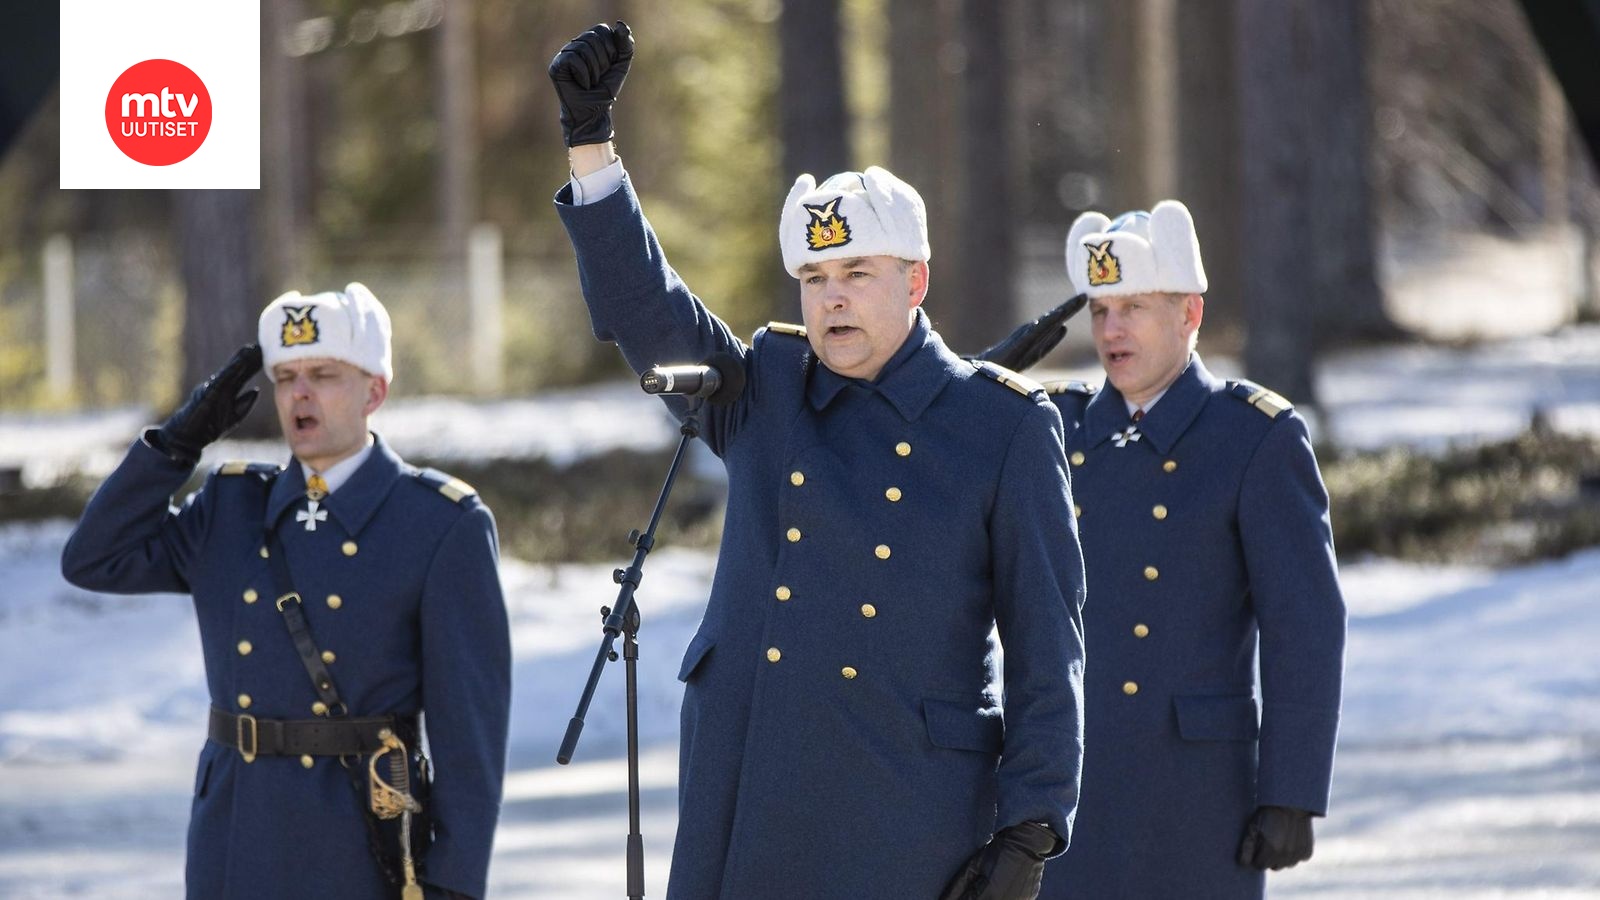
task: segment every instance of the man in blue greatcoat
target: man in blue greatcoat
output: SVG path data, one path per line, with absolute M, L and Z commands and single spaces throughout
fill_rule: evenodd
M 633 38 L 621 24 L 593 28 L 563 48 L 551 65 L 574 176 L 555 201 L 572 241 L 595 336 L 616 343 L 635 371 L 727 353 L 745 370 L 745 388 L 731 404 L 702 410 L 703 438 L 728 469 L 729 491 L 723 542 L 707 611 L 684 656 L 679 821 L 668 892 L 671 900 L 937 900 L 1032 900 L 1045 860 L 1065 848 L 1074 814 L 1081 749 L 1082 579 L 1058 416 L 1042 391 L 1010 372 L 965 361 L 948 350 L 920 308 L 929 281 L 925 212 L 917 192 L 880 168 L 796 182 L 781 211 L 779 239 L 786 269 L 799 280 L 805 327 L 771 324 L 746 344 L 689 291 L 667 263 L 611 144 L 610 108 L 632 57 Z M 1004 646 L 1004 697 L 992 695 L 991 626 Z
M 490 511 L 463 481 L 407 465 L 366 426 L 393 379 L 389 316 L 367 288 L 353 283 L 341 292 L 284 295 L 266 307 L 259 319 L 259 346 L 246 346 L 161 427 L 147 429 L 91 500 L 63 553 L 63 573 L 76 586 L 115 593 L 179 592 L 193 595 L 211 700 L 209 736 L 200 755 L 189 828 L 186 881 L 189 898 L 392 898 L 421 887 L 426 897 L 483 898 L 505 764 L 510 682 L 509 630 L 497 569 L 496 531 Z M 224 462 L 178 507 L 168 502 L 191 475 L 204 447 L 236 425 L 254 404 L 258 388 L 241 392 L 264 364 L 273 382 L 277 415 L 294 456 L 288 465 Z M 431 788 L 421 752 L 422 712 L 433 773 Z M 409 821 L 410 865 L 401 826 Z M 383 785 L 371 786 L 373 761 Z
M 1264 894 L 1264 870 L 1291 866 L 1312 855 L 1312 817 L 1326 814 L 1340 701 L 1345 623 L 1324 489 L 1304 422 L 1281 396 L 1249 382 L 1220 380 L 1209 373 L 1194 350 L 1207 287 L 1193 222 L 1182 203 L 1167 201 L 1112 221 L 1087 212 L 1074 223 L 1065 247 L 1069 277 L 1090 299 L 1093 340 L 1107 377 L 1103 389 L 1068 381 L 1047 386 L 1062 414 L 1091 601 L 1084 618 L 1094 657 L 1085 680 L 1086 742 L 1080 813 L 1070 851 L 1047 867 L 1042 898 L 1168 898 L 1238 900 Z

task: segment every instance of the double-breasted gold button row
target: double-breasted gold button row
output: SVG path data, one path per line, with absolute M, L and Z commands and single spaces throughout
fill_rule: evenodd
M 782 652 L 776 647 L 769 647 L 764 654 L 769 663 L 778 663 L 782 657 Z M 856 678 L 858 674 L 858 670 L 851 666 L 843 666 L 840 671 L 841 676 L 848 680 Z
M 788 602 L 793 596 L 793 590 L 786 585 L 780 585 L 774 590 L 774 595 L 779 602 Z M 863 603 L 859 608 L 862 616 L 866 618 L 873 618 L 877 615 L 877 611 L 874 605 L 870 603 Z

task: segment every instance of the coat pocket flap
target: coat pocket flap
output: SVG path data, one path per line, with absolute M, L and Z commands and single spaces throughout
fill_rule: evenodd
M 702 632 L 696 634 L 689 644 L 683 657 L 677 677 L 681 682 L 685 683 L 714 645 L 715 639 Z
M 975 704 L 965 704 L 926 697 L 922 702 L 927 731 L 930 741 L 937 747 L 999 754 L 1003 745 L 1003 721 L 999 715 L 982 715 Z
M 1252 696 L 1218 696 L 1192 695 L 1173 697 L 1180 735 L 1185 739 L 1193 741 L 1254 741 L 1259 735 L 1257 704 Z

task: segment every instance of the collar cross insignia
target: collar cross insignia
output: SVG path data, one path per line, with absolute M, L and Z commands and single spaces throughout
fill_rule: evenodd
M 308 508 L 296 513 L 296 522 L 305 522 L 305 530 L 315 532 L 317 523 L 326 521 L 328 517 L 327 510 L 319 508 L 319 501 L 315 499 L 308 499 Z
M 1137 442 L 1142 438 L 1142 434 L 1139 432 L 1137 423 L 1132 423 L 1124 430 L 1114 433 L 1112 437 L 1116 447 L 1120 448 L 1125 447 L 1131 442 Z

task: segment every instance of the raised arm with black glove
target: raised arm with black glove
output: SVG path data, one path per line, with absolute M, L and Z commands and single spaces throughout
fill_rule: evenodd
M 224 366 L 193 389 L 185 403 L 176 410 L 162 426 L 146 430 L 144 437 L 146 442 L 175 461 L 190 465 L 197 464 L 204 448 L 230 431 L 246 417 L 259 397 L 259 387 L 245 387 L 262 369 L 262 353 L 257 345 L 249 344 L 240 348 Z
M 977 354 L 974 358 L 995 363 L 1013 371 L 1021 372 L 1035 364 L 1053 349 L 1067 334 L 1066 321 L 1079 312 L 1087 303 L 1086 294 L 1078 294 L 1032 321 L 1019 326 L 1003 340 Z
M 571 40 L 556 55 L 547 69 L 560 103 L 560 120 L 566 147 L 606 143 L 615 136 L 610 113 L 629 70 L 634 53 L 633 37 L 626 23 L 620 21 L 614 26 L 599 24 Z
M 1035 900 L 1039 892 L 1046 860 L 1054 852 L 1059 840 L 1053 830 L 1042 824 L 1025 822 L 1002 829 L 970 858 L 941 894 L 940 900 Z
M 1278 806 L 1260 806 L 1255 812 L 1247 826 L 1239 851 L 1238 859 L 1239 865 L 1261 869 L 1281 870 L 1310 859 L 1313 853 L 1312 813 L 1294 808 Z

